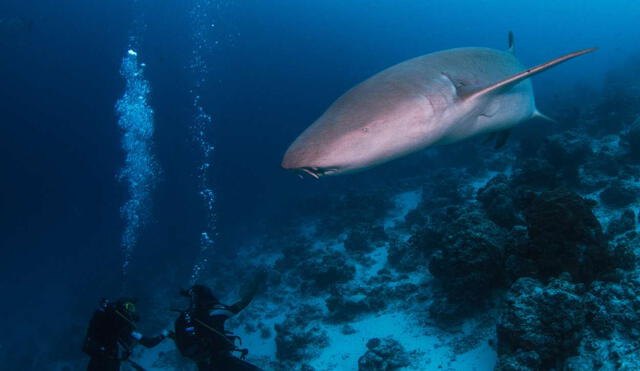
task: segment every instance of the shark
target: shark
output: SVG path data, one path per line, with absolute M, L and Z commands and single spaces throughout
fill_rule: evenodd
M 508 32 L 508 50 L 479 47 L 466 47 L 444 50 L 413 58 L 383 70 L 352 88 L 337 99 L 320 117 L 298 136 L 288 148 L 281 163 L 283 168 L 318 179 L 324 176 L 346 174 L 367 169 L 433 146 L 452 143 L 483 134 L 489 134 L 496 138 L 496 149 L 504 145 L 512 127 L 536 117 L 552 120 L 537 110 L 530 77 L 571 59 L 598 50 L 594 48 L 575 51 L 530 68 L 525 68 L 515 55 L 514 33 Z

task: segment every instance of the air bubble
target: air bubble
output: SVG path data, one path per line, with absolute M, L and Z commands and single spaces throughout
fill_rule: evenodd
M 123 133 L 122 142 L 122 147 L 125 154 L 125 163 L 117 177 L 127 185 L 129 199 L 124 203 L 120 210 L 125 225 L 121 241 L 124 259 L 122 266 L 123 278 L 125 283 L 134 248 L 137 244 L 140 231 L 150 213 L 151 193 L 154 187 L 159 169 L 152 152 L 152 136 L 154 131 L 153 112 L 148 103 L 148 98 L 150 91 L 149 83 L 143 77 L 141 66 L 137 61 L 137 53 L 130 49 L 123 59 L 120 72 L 126 83 L 124 95 L 117 101 L 115 107 L 119 117 L 118 124 Z
M 211 186 L 210 172 L 213 162 L 213 151 L 214 147 L 210 136 L 213 122 L 212 117 L 205 110 L 201 103 L 201 95 L 202 89 L 206 82 L 209 71 L 205 58 L 212 52 L 211 43 L 207 38 L 208 26 L 214 27 L 214 23 L 206 9 L 212 9 L 212 0 L 197 0 L 190 13 L 193 32 L 193 44 L 189 66 L 192 73 L 193 86 L 190 90 L 192 97 L 192 104 L 194 111 L 190 125 L 193 139 L 199 151 L 199 163 L 197 170 L 199 192 L 206 214 L 205 229 L 200 236 L 200 254 L 193 267 L 190 283 L 193 284 L 199 280 L 208 262 L 208 256 L 216 241 L 210 236 L 216 236 L 216 226 L 215 193 Z

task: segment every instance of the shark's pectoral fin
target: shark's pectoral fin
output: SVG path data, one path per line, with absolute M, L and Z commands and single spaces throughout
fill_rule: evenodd
M 488 134 L 482 142 L 483 145 L 485 145 L 494 141 L 496 137 L 497 133 L 496 132 L 492 132 Z
M 494 149 L 497 150 L 501 149 L 506 143 L 511 133 L 511 128 L 500 131 L 500 132 L 496 133 L 497 137 L 495 144 Z
M 483 145 L 486 145 L 492 142 L 495 142 L 494 147 L 495 150 L 501 149 L 506 143 L 509 137 L 511 132 L 511 128 L 505 129 L 500 131 L 494 132 L 489 133 L 485 139 L 482 142 Z
M 476 99 L 491 94 L 503 92 L 511 88 L 522 81 L 532 76 L 548 69 L 561 63 L 581 55 L 595 51 L 598 48 L 590 48 L 570 53 L 542 64 L 528 69 L 524 71 L 509 77 L 503 80 L 493 84 L 470 93 L 466 92 L 460 92 L 463 94 L 458 96 L 465 100 Z

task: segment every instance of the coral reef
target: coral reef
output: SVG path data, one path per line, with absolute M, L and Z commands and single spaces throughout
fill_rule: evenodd
M 310 202 L 304 231 L 284 229 L 261 244 L 273 263 L 269 301 L 277 306 L 262 308 L 271 314 L 255 312 L 241 320 L 244 331 L 264 341 L 275 342 L 277 362 L 268 365 L 272 370 L 308 370 L 333 368 L 338 361 L 352 369 L 357 361 L 343 354 L 341 361 L 322 359 L 321 352 L 336 357 L 328 333 L 341 340 L 347 336 L 360 349 L 367 338 L 367 351 L 357 360 L 358 370 L 393 370 L 405 367 L 453 367 L 456 358 L 490 339 L 498 354 L 497 370 L 545 370 L 638 369 L 640 365 L 640 318 L 640 280 L 635 270 L 640 237 L 637 230 L 637 161 L 634 146 L 640 135 L 636 127 L 595 140 L 579 129 L 552 135 L 539 135 L 537 143 L 521 143 L 520 149 L 504 154 L 472 149 L 488 157 L 476 163 L 482 170 L 465 168 L 439 169 L 430 174 L 408 180 L 403 187 L 320 196 Z M 375 332 L 379 319 L 387 316 L 385 326 L 393 327 L 399 312 L 417 322 L 411 326 L 435 332 L 450 342 L 434 344 L 433 352 L 448 345 L 453 356 L 449 361 L 438 360 L 439 365 L 415 365 L 416 351 L 407 354 L 400 342 L 412 350 L 409 339 Z M 606 224 L 606 234 L 598 217 Z
M 560 134 L 550 136 L 545 139 L 544 143 L 538 151 L 538 157 L 544 160 L 551 165 L 560 176 L 564 183 L 577 186 L 580 184 L 580 168 L 593 154 L 590 144 L 589 138 L 577 131 L 567 131 Z
M 422 191 L 422 201 L 418 208 L 430 208 L 438 206 L 456 205 L 469 199 L 472 195 L 472 188 L 470 187 L 469 176 L 465 171 L 457 169 L 447 169 L 439 172 L 432 177 L 429 182 L 424 185 Z
M 319 325 L 313 322 L 309 323 L 307 316 L 300 314 L 286 320 L 282 323 L 275 326 L 276 334 L 275 340 L 276 346 L 276 357 L 281 362 L 298 362 L 314 358 L 319 353 L 321 349 L 328 346 L 330 341 L 325 330 Z
M 376 338 L 372 338 L 366 344 L 368 351 L 358 359 L 358 371 L 390 371 L 399 369 L 411 365 L 409 354 L 404 349 L 401 344 L 391 338 L 386 338 L 382 339 Z
M 602 202 L 604 204 L 611 207 L 618 208 L 626 207 L 633 203 L 637 200 L 638 196 L 638 190 L 630 186 L 626 185 L 619 181 L 613 182 L 605 189 L 600 193 L 600 199 Z
M 548 277 L 557 275 L 563 272 L 568 272 L 580 282 L 590 282 L 603 273 L 612 270 L 613 263 L 610 249 L 599 222 L 592 212 L 595 202 L 583 198 L 573 192 L 563 189 L 558 189 L 551 191 L 546 191 L 535 197 L 524 211 L 530 242 L 522 257 L 534 262 L 541 277 Z
M 514 190 L 505 175 L 500 174 L 493 178 L 483 187 L 478 190 L 477 197 L 488 217 L 496 224 L 506 228 L 511 228 L 516 225 L 523 223 L 515 203 L 514 202 L 515 194 Z
M 412 235 L 407 242 L 401 242 L 397 240 L 391 240 L 387 249 L 387 260 L 390 266 L 400 272 L 414 272 L 418 270 L 418 267 L 427 264 L 427 259 L 442 243 L 442 236 L 440 232 L 429 225 L 420 227 L 416 226 Z
M 547 286 L 531 278 L 522 278 L 515 282 L 508 292 L 506 300 L 506 308 L 497 325 L 499 362 L 497 370 L 533 370 L 554 368 L 576 352 L 586 320 L 584 304 L 581 295 L 584 290 L 583 284 L 571 284 L 569 276 L 565 275 L 557 279 L 553 279 Z
M 356 299 L 347 297 L 338 293 L 333 293 L 335 294 L 326 299 L 326 305 L 329 312 L 329 319 L 334 322 L 349 322 L 353 320 L 358 316 L 364 313 L 368 313 L 371 309 L 365 297 Z
M 308 292 L 316 292 L 328 290 L 339 284 L 343 284 L 353 279 L 355 272 L 355 268 L 346 255 L 337 251 L 329 249 L 316 249 L 309 246 L 300 250 L 300 246 L 296 244 L 283 250 L 283 255 L 274 263 L 275 273 L 279 277 L 280 283 L 285 283 L 289 286 L 298 287 L 303 291 Z
M 555 188 L 559 186 L 561 182 L 561 179 L 554 167 L 545 160 L 538 158 L 529 158 L 527 157 L 517 164 L 511 183 L 514 189 L 533 189 L 538 190 Z
M 514 284 L 507 295 L 507 305 L 497 325 L 499 361 L 496 370 L 521 370 L 557 369 L 574 370 L 612 369 L 636 369 L 640 364 L 637 340 L 640 335 L 639 313 L 640 309 L 640 282 L 636 272 L 623 274 L 618 282 L 593 281 L 587 288 L 582 284 L 571 283 L 569 275 L 563 275 L 546 285 L 532 278 L 522 278 Z
M 505 243 L 505 236 L 504 231 L 478 211 L 468 211 L 461 214 L 448 228 L 447 234 L 439 248 L 433 255 L 429 264 L 429 270 L 436 279 L 441 292 L 447 298 L 438 298 L 430 308 L 430 312 L 435 318 L 450 319 L 458 315 L 468 314 L 475 309 L 479 309 L 490 294 L 491 290 L 501 285 L 502 278 L 503 255 Z M 445 303 L 455 304 L 455 308 L 446 308 Z
M 631 209 L 626 209 L 616 218 L 611 221 L 607 227 L 607 233 L 606 233 L 608 237 L 614 237 L 625 233 L 631 231 L 635 230 L 636 224 L 636 217 L 635 212 Z
M 311 259 L 305 260 L 299 267 L 298 271 L 303 281 L 303 286 L 315 291 L 324 290 L 329 289 L 338 284 L 347 282 L 353 278 L 355 274 L 355 269 L 354 265 L 350 263 L 345 255 L 335 251 L 327 250 L 321 256 Z
M 414 296 L 418 295 L 420 290 L 416 285 L 411 283 L 397 284 L 393 286 L 386 284 L 392 280 L 384 281 L 375 277 L 369 281 L 370 285 L 363 287 L 358 287 L 351 289 L 334 290 L 331 294 L 325 301 L 328 312 L 328 320 L 332 322 L 343 323 L 351 321 L 363 314 L 379 312 L 383 310 L 394 300 L 400 300 L 404 302 L 409 302 Z
M 627 152 L 627 156 L 629 160 L 633 163 L 640 163 L 640 117 L 638 117 L 628 129 L 624 131 L 621 137 L 622 146 L 624 147 Z
M 345 249 L 349 252 L 359 254 L 371 252 L 375 247 L 376 244 L 381 241 L 385 241 L 387 238 L 386 234 L 381 226 L 376 226 L 365 228 L 361 226 L 360 227 L 352 229 L 348 234 L 344 242 Z
M 607 338 L 611 336 L 613 332 L 623 335 L 630 339 L 638 339 L 640 336 L 640 282 L 637 277 L 625 277 L 619 282 L 607 282 L 597 281 L 592 284 L 589 291 L 585 296 L 585 304 L 587 311 L 587 317 L 589 318 L 590 328 L 596 336 L 603 338 Z

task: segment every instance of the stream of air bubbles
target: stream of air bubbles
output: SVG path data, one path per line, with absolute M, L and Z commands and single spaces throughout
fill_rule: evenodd
M 212 165 L 214 147 L 211 137 L 211 133 L 213 121 L 211 115 L 205 111 L 201 101 L 201 95 L 209 73 L 206 59 L 211 53 L 212 48 L 208 36 L 209 31 L 214 27 L 212 13 L 214 9 L 212 0 L 195 0 L 190 11 L 190 17 L 193 34 L 193 47 L 189 67 L 193 80 L 191 91 L 192 97 L 192 119 L 190 123 L 190 130 L 198 151 L 198 165 L 197 170 L 198 192 L 205 210 L 205 225 L 200 233 L 199 250 L 199 255 L 192 269 L 190 280 L 191 285 L 195 284 L 201 276 L 208 263 L 208 258 L 214 245 L 216 229 L 216 216 L 215 207 L 216 195 L 213 189 L 209 171 Z
M 152 139 L 154 131 L 153 111 L 149 104 L 150 85 L 144 76 L 144 70 L 145 64 L 140 62 L 139 48 L 140 36 L 144 28 L 144 24 L 137 1 L 133 1 L 135 16 L 128 47 L 121 64 L 120 73 L 125 82 L 125 90 L 122 96 L 116 103 L 115 108 L 118 115 L 118 125 L 122 131 L 122 147 L 125 154 L 124 164 L 119 173 L 118 178 L 127 185 L 128 198 L 120 209 L 124 224 L 121 242 L 123 257 L 122 269 L 123 281 L 123 291 L 126 291 L 127 278 L 133 252 L 138 242 L 140 232 L 150 213 L 151 196 L 159 169 L 152 151 Z

